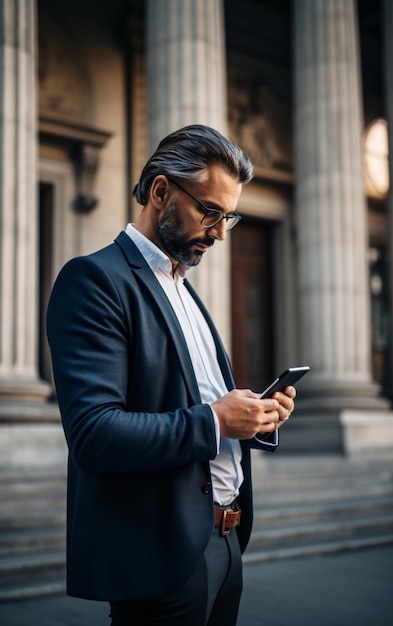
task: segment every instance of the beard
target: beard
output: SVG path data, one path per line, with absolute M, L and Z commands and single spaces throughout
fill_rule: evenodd
M 215 241 L 213 237 L 207 236 L 203 238 L 188 239 L 183 229 L 177 208 L 176 203 L 172 202 L 165 211 L 157 227 L 158 234 L 163 248 L 168 255 L 175 260 L 185 265 L 190 267 L 198 265 L 203 255 L 202 251 L 192 249 L 195 244 L 200 244 L 208 246 L 212 246 Z

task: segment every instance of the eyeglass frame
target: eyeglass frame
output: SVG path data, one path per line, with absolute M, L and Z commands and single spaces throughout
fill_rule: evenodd
M 166 177 L 169 181 L 180 189 L 184 193 L 192 199 L 205 213 L 201 220 L 200 225 L 206 228 L 212 228 L 218 225 L 222 220 L 226 219 L 226 232 L 231 230 L 239 223 L 241 219 L 241 215 L 236 212 L 229 212 L 228 214 L 224 214 L 222 210 L 218 209 L 210 208 L 196 198 L 189 192 L 180 184 L 172 178 L 166 174 Z M 215 223 L 210 225 L 203 224 L 203 220 L 207 217 L 208 213 L 215 213 L 219 215 L 219 217 Z

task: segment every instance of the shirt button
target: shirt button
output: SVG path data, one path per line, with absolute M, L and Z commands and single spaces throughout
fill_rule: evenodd
M 207 494 L 211 493 L 212 489 L 212 484 L 213 483 L 209 482 L 205 484 L 203 484 L 201 489 L 203 493 Z

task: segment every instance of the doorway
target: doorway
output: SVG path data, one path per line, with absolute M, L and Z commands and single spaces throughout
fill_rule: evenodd
M 52 159 L 41 157 L 39 173 L 39 222 L 38 226 L 39 248 L 38 282 L 39 296 L 39 324 L 38 333 L 39 345 L 38 354 L 39 372 L 42 380 L 53 383 L 50 351 L 46 337 L 46 311 L 49 298 L 54 281 L 58 273 L 67 260 L 79 253 L 78 247 L 80 226 L 79 218 L 72 209 L 72 201 L 75 196 L 75 184 L 73 167 L 72 163 L 65 159 Z
M 48 382 L 52 382 L 51 361 L 49 347 L 46 338 L 46 310 L 52 285 L 53 261 L 53 203 L 54 187 L 52 184 L 40 182 L 39 185 L 39 278 L 38 282 L 39 286 L 39 372 L 42 379 Z
M 270 380 L 273 374 L 273 343 L 274 331 L 273 327 L 272 268 L 272 225 L 268 222 L 244 217 L 237 227 L 231 232 L 231 277 L 232 299 L 232 361 L 237 388 L 250 388 L 254 391 L 261 391 Z

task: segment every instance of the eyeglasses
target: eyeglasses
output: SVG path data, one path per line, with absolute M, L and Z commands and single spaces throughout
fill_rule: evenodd
M 198 200 L 177 182 L 170 177 L 166 176 L 167 179 L 193 200 L 204 214 L 204 215 L 200 223 L 204 228 L 210 228 L 215 226 L 225 219 L 226 221 L 226 231 L 233 229 L 238 224 L 242 217 L 237 213 L 231 212 L 224 214 L 222 210 L 210 208 Z

